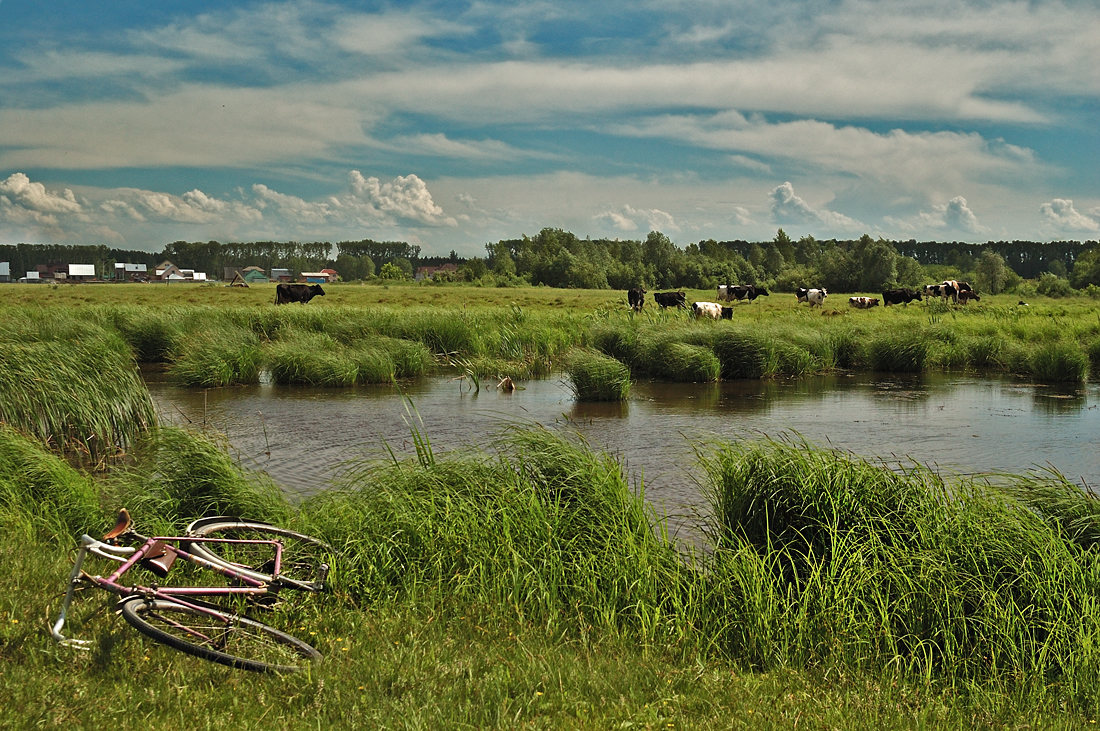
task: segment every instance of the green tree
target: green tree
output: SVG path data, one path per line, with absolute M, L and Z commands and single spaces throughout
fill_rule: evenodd
M 1004 290 L 1009 278 L 1009 270 L 1003 257 L 990 249 L 982 251 L 974 268 L 975 276 L 975 285 L 979 291 L 983 291 L 993 294 L 999 294 Z
M 886 288 L 897 280 L 897 255 L 893 246 L 883 239 L 873 240 L 865 233 L 852 248 L 850 260 L 858 273 L 856 289 L 860 291 L 879 292 Z
M 1080 253 L 1075 262 L 1072 270 L 1071 281 L 1076 288 L 1084 288 L 1090 285 L 1100 285 L 1100 246 L 1094 243 L 1092 247 Z
M 400 266 L 397 265 L 394 260 L 389 262 L 385 263 L 379 271 L 379 277 L 388 280 L 403 280 L 407 278 L 407 276 Z

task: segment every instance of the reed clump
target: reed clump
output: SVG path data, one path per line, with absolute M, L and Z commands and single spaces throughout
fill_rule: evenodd
M 79 339 L 10 340 L 0 343 L 0 420 L 40 439 L 57 449 L 86 455 L 94 460 L 109 456 L 131 443 L 136 435 L 154 423 L 155 415 L 152 401 L 126 345 L 118 336 L 87 325 Z
M 286 385 L 293 384 L 332 387 L 354 386 L 358 373 L 358 365 L 349 352 L 331 337 L 323 333 L 293 330 L 283 332 L 279 340 L 267 346 L 264 353 L 273 382 Z
M 259 338 L 250 330 L 230 325 L 214 329 L 204 329 L 191 334 L 178 347 L 167 372 L 181 386 L 206 388 L 258 383 L 264 361 Z
M 658 635 L 685 614 L 673 608 L 681 598 L 682 564 L 667 536 L 654 529 L 654 519 L 641 497 L 634 495 L 619 463 L 580 442 L 542 429 L 516 428 L 499 437 L 493 455 L 476 450 L 392 463 L 367 462 L 353 465 L 344 476 L 342 490 L 317 497 L 302 508 L 311 529 L 339 543 L 349 564 L 342 573 L 343 589 L 364 600 L 380 597 L 415 597 L 417 601 L 470 608 L 552 628 L 551 632 L 579 629 L 615 633 L 631 630 Z
M 1075 344 L 1062 341 L 1043 342 L 1033 350 L 1028 362 L 1030 374 L 1036 379 L 1043 382 L 1083 382 L 1088 379 L 1090 363 L 1088 355 Z
M 106 478 L 102 488 L 114 506 L 127 506 L 135 516 L 140 514 L 143 526 L 164 531 L 180 531 L 194 518 L 207 515 L 228 515 L 285 524 L 294 512 L 282 491 L 264 474 L 245 470 L 231 455 L 226 440 L 212 433 L 200 433 L 174 427 L 159 427 L 145 433 L 135 445 L 128 462 L 115 470 Z
M 590 349 L 578 349 L 570 354 L 566 368 L 569 385 L 576 399 L 582 401 L 621 401 L 628 398 L 631 386 L 630 369 L 624 364 L 608 356 Z
M 1067 539 L 1032 509 L 985 485 L 971 482 L 948 486 L 941 477 L 920 466 L 891 471 L 847 455 L 813 449 L 804 444 L 768 443 L 722 447 L 705 460 L 714 509 L 708 531 L 716 548 L 711 566 L 716 583 L 710 615 L 732 619 L 715 629 L 715 642 L 755 665 L 826 665 L 838 661 L 849 667 L 901 669 L 906 675 L 992 681 L 1005 688 L 1042 693 L 1048 679 L 1056 677 L 1093 689 L 1098 681 L 1100 607 L 1093 599 L 1100 585 L 1094 557 Z M 1090 706 L 1093 700 L 1078 694 L 1073 701 Z
M 100 489 L 93 479 L 79 471 L 57 455 L 49 452 L 41 442 L 18 432 L 10 426 L 0 423 L 0 515 L 7 538 L 61 543 L 66 546 L 76 536 L 100 527 L 105 522 L 100 503 Z

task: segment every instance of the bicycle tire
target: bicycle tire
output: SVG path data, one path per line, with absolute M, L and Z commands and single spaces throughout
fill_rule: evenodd
M 286 585 L 309 591 L 324 591 L 324 579 L 333 559 L 334 549 L 323 541 L 295 531 L 256 521 L 211 518 L 194 521 L 188 528 L 189 537 L 265 540 L 278 540 L 283 544 L 282 561 L 278 578 Z M 195 541 L 188 544 L 188 549 L 194 554 L 213 562 L 233 569 L 256 580 L 268 582 L 275 580 L 273 572 L 274 551 L 270 546 L 258 544 L 235 544 Z
M 266 624 L 235 614 L 218 610 L 201 610 L 163 599 L 147 601 L 144 597 L 133 597 L 121 605 L 123 616 L 135 629 L 156 641 L 197 657 L 236 668 L 257 672 L 296 672 L 321 659 L 321 653 L 303 641 Z

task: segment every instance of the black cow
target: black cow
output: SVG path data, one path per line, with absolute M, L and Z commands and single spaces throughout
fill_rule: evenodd
M 736 285 L 727 290 L 727 300 L 746 300 L 753 301 L 759 296 L 770 296 L 770 294 L 763 286 L 749 285 Z
M 730 319 L 732 320 L 734 308 L 730 307 L 722 306 L 721 309 L 721 319 Z
M 644 303 L 644 297 L 647 291 L 643 288 L 632 288 L 628 290 L 628 303 L 631 309 L 637 312 L 642 310 Z
M 882 291 L 883 306 L 888 306 L 892 304 L 907 304 L 912 300 L 922 301 L 923 297 L 920 291 L 907 288 L 893 289 Z
M 308 302 L 315 296 L 324 296 L 325 293 L 319 284 L 310 285 L 304 284 L 297 284 L 279 283 L 276 288 L 275 305 L 297 302 L 304 304 Z
M 676 291 L 672 292 L 658 292 L 653 295 L 655 301 L 660 307 L 664 308 L 671 307 L 686 308 L 686 294 L 682 291 Z

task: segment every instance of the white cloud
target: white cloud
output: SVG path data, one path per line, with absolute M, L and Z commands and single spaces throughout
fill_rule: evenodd
M 1041 204 L 1040 209 L 1046 222 L 1057 231 L 1093 233 L 1100 231 L 1100 217 L 1094 211 L 1092 215 L 1080 213 L 1076 210 L 1071 199 L 1055 199 Z
M 625 205 L 617 210 L 608 210 L 597 213 L 593 218 L 610 224 L 616 229 L 622 231 L 659 231 L 666 232 L 679 230 L 672 215 L 659 209 L 640 209 Z
M 67 188 L 58 193 L 48 191 L 42 183 L 32 182 L 25 173 L 15 172 L 0 184 L 0 195 L 14 208 L 19 208 L 33 213 L 50 214 L 79 212 L 82 207 L 71 190 Z
M 363 209 L 373 215 L 377 212 L 429 225 L 455 226 L 456 222 L 453 218 L 446 216 L 442 208 L 435 203 L 425 183 L 417 175 L 400 176 L 389 182 L 384 183 L 375 177 L 366 178 L 357 170 L 353 170 L 349 175 L 352 193 L 348 200 L 352 207 Z
M 831 230 L 856 231 L 863 227 L 861 223 L 843 214 L 828 210 L 814 208 L 796 194 L 793 185 L 788 181 L 774 188 L 769 194 L 773 219 L 779 223 L 819 224 L 827 227 Z
M 989 232 L 989 228 L 981 224 L 964 196 L 955 196 L 946 202 L 934 204 L 930 210 L 922 210 L 910 218 L 888 217 L 884 220 L 888 225 L 896 228 L 908 235 L 918 235 L 922 232 L 951 232 L 971 234 L 985 234 Z

